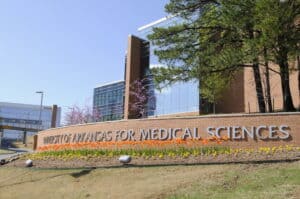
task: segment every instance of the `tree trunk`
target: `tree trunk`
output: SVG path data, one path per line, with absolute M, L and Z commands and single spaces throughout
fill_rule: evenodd
M 299 93 L 298 97 L 299 101 L 299 105 L 298 109 L 300 110 L 300 57 L 298 54 L 297 58 L 298 64 L 298 93 L 299 91 L 298 95 Z
M 199 103 L 198 106 L 198 115 L 201 115 L 202 111 L 203 113 L 202 106 L 201 91 L 200 86 L 201 82 L 199 77 L 198 79 L 198 85 L 199 83 L 198 88 L 199 92 L 198 93 L 198 98 L 199 96 L 198 103 Z
M 280 51 L 278 63 L 279 63 L 280 70 L 281 84 L 282 89 L 283 105 L 283 111 L 295 111 L 295 107 L 294 107 L 290 89 L 289 80 L 289 69 L 287 52 L 284 48 L 280 48 L 279 51 Z
M 264 48 L 264 52 L 265 66 L 266 67 L 265 70 L 266 86 L 266 95 L 267 99 L 268 109 L 269 112 L 273 112 L 272 103 L 271 97 L 270 84 L 269 69 L 269 65 L 267 57 L 267 50 L 268 49 Z
M 257 57 L 253 59 L 253 61 L 252 65 L 255 82 L 256 91 L 257 99 L 259 107 L 259 112 L 264 113 L 266 112 L 266 106 L 265 104 L 263 92 L 262 85 L 261 77 L 259 69 L 259 64 L 258 59 Z M 253 27 L 251 26 L 248 27 L 249 39 L 252 40 L 254 39 Z
M 257 61 L 257 59 L 256 58 L 253 62 L 252 69 L 253 67 L 253 71 L 255 82 L 256 92 L 259 108 L 259 112 L 264 113 L 266 112 L 266 108 L 264 98 L 262 86 L 261 77 L 259 69 L 259 65 Z

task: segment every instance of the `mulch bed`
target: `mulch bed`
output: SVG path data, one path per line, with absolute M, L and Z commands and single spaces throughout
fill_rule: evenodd
M 277 152 L 273 154 L 252 153 L 250 154 L 244 153 L 240 153 L 236 155 L 231 155 L 205 156 L 207 155 L 199 156 L 190 156 L 186 158 L 178 157 L 165 157 L 161 158 L 153 157 L 148 159 L 140 157 L 132 157 L 132 161 L 126 166 L 138 166 L 179 165 L 211 164 L 241 163 L 264 163 L 273 162 L 292 161 L 296 161 L 300 160 L 300 151 L 292 151 L 290 152 Z M 33 167 L 36 168 L 88 168 L 97 167 L 95 168 L 120 167 L 125 165 L 120 163 L 117 157 L 98 157 L 96 158 L 85 158 L 65 160 L 56 158 L 51 158 L 44 160 L 33 160 Z M 21 156 L 21 157 L 2 166 L 9 167 L 25 167 L 25 163 L 26 159 Z

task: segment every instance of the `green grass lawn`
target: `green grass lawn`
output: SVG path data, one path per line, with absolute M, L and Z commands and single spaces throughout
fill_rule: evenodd
M 200 181 L 194 184 L 189 188 L 180 190 L 168 197 L 170 199 L 197 198 L 225 198 L 223 199 L 232 198 L 245 198 L 267 199 L 272 198 L 272 199 L 295 198 L 300 198 L 300 164 L 299 163 L 264 165 L 257 165 L 246 167 L 236 170 L 229 170 L 222 173 L 222 175 L 213 182 L 209 184 Z
M 34 199 L 43 198 L 101 198 L 134 198 L 138 199 L 149 198 L 223 198 L 264 198 L 268 199 L 285 198 L 300 198 L 300 161 L 291 163 L 259 164 L 206 165 L 190 166 L 132 167 L 100 169 L 43 169 L 4 167 L 0 167 L 0 198 L 29 198 Z

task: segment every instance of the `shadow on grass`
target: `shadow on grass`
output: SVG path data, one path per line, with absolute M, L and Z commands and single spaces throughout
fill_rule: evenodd
M 92 170 L 103 168 L 101 169 L 108 168 L 128 168 L 133 167 L 131 168 L 138 167 L 146 168 L 149 167 L 157 167 L 176 166 L 180 166 L 207 165 L 212 165 L 233 164 L 260 164 L 271 163 L 292 162 L 299 161 L 299 159 L 293 159 L 289 160 L 272 160 L 258 161 L 236 162 L 231 162 L 215 163 L 217 162 L 212 163 L 208 163 L 182 164 L 162 164 L 144 165 L 140 165 L 128 164 L 116 166 L 96 167 L 84 168 L 80 168 L 80 171 L 74 172 L 67 172 L 60 174 L 37 178 L 35 179 L 30 179 L 19 182 L 7 183 L 8 182 L 12 180 L 18 180 L 19 177 L 23 177 L 24 176 L 32 170 L 67 170 L 65 171 L 77 169 L 75 168 L 31 168 L 22 173 L 15 176 L 10 177 L 7 179 L 1 180 L 0 182 L 0 189 L 6 187 L 28 183 L 43 181 L 63 176 L 71 176 L 75 178 L 79 178 L 86 175 L 90 174 Z M 5 184 L 1 185 L 3 182 Z
M 85 175 L 87 175 L 93 170 L 97 168 L 93 167 L 91 168 L 87 168 L 82 170 L 78 172 L 69 173 L 71 172 L 69 172 L 61 174 L 54 175 L 46 177 L 34 179 L 26 180 L 20 182 L 16 182 L 7 184 L 1 185 L 2 182 L 4 182 L 4 183 L 11 180 L 17 180 L 17 178 L 25 175 L 31 171 L 27 171 L 16 176 L 13 176 L 9 178 L 8 179 L 0 182 L 0 189 L 6 187 L 17 185 L 19 185 L 27 183 L 31 183 L 36 182 L 43 181 L 51 179 L 58 177 L 65 176 L 69 175 L 75 178 L 77 178 L 81 177 Z
M 21 182 L 17 182 L 8 184 L 0 185 L 0 189 L 6 187 L 17 185 L 21 185 L 22 184 L 35 182 L 42 181 L 49 179 L 50 179 L 66 175 L 69 175 L 69 173 L 65 174 L 60 174 L 47 177 L 34 179 L 22 181 Z M 16 179 L 21 176 L 24 175 L 29 172 L 28 170 L 28 172 L 20 174 L 21 175 L 15 176 L 14 175 L 14 179 Z M 11 178 L 9 179 L 7 179 L 7 181 L 11 180 Z
M 70 175 L 75 178 L 78 178 L 88 174 L 93 170 L 97 168 L 95 167 L 91 167 L 93 168 L 84 169 L 78 172 L 71 173 Z
M 233 164 L 231 165 L 238 164 L 271 164 L 275 163 L 292 162 L 300 161 L 300 158 L 296 158 L 292 159 L 281 159 L 265 160 L 261 160 L 241 161 L 231 161 L 213 162 L 209 162 L 189 163 L 176 163 L 156 164 L 147 164 L 143 165 L 131 164 L 127 164 L 112 166 L 101 166 L 95 168 L 131 168 L 129 167 L 138 168 L 156 167 L 160 167 L 179 166 L 184 166 L 211 165 L 224 165 Z
M 169 163 L 147 164 L 125 164 L 106 166 L 81 167 L 57 167 L 53 168 L 49 167 L 33 167 L 30 169 L 37 170 L 75 170 L 73 169 L 79 170 L 83 170 L 72 174 L 72 176 L 76 178 L 77 176 L 81 177 L 80 176 L 89 174 L 92 170 L 97 169 L 109 169 L 130 168 L 143 168 L 160 167 L 181 166 L 191 166 L 212 165 L 225 165 L 232 164 L 230 165 L 241 164 L 271 164 L 276 163 L 291 162 L 295 162 L 300 161 L 300 157 L 296 157 L 298 158 L 284 159 L 260 160 L 254 160 L 248 161 L 250 160 L 240 161 L 233 161 L 211 162 L 207 162 L 185 163 L 181 162 L 175 163 Z

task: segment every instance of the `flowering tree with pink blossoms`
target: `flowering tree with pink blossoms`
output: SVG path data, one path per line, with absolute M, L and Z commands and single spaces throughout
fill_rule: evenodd
M 131 85 L 131 90 L 130 95 L 132 96 L 133 100 L 130 105 L 130 109 L 137 113 L 136 118 L 144 118 L 148 116 L 150 111 L 154 111 L 155 109 L 155 103 L 156 99 L 154 94 L 154 90 L 151 86 L 151 79 L 147 78 L 144 78 L 140 80 L 135 80 Z
M 90 106 L 86 106 L 82 108 L 76 105 L 72 106 L 74 107 L 69 107 L 69 111 L 65 113 L 65 124 L 67 125 L 71 125 L 87 123 L 100 121 L 101 117 L 100 112 L 96 109 L 91 108 Z

